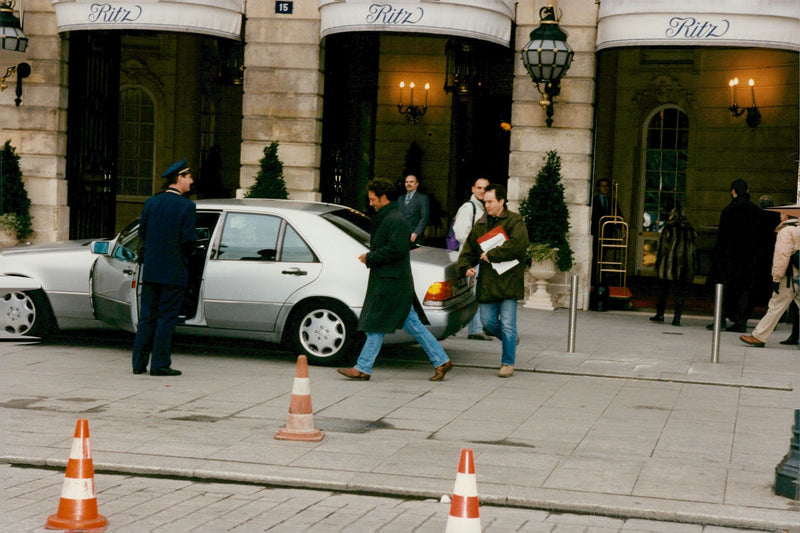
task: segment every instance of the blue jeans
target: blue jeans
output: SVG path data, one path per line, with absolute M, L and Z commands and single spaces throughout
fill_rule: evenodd
M 479 308 L 468 325 L 468 335 L 482 334 L 484 332 L 483 323 L 480 314 Z M 473 294 L 476 294 L 477 290 L 477 272 L 479 268 L 479 265 L 474 268 L 476 268 L 476 275 L 473 279 L 476 281 L 473 284 Z
M 416 312 L 412 306 L 402 328 L 407 332 L 412 335 L 425 351 L 434 367 L 438 367 L 448 362 L 449 358 L 439 342 L 421 322 Z M 361 372 L 371 375 L 373 366 L 383 343 L 385 333 L 366 332 L 367 338 L 356 363 L 355 368 Z
M 514 365 L 516 352 L 517 338 L 517 304 L 516 300 L 510 299 L 506 299 L 497 302 L 479 303 L 479 309 L 484 326 L 484 330 L 490 335 L 501 339 L 502 343 L 502 365 Z

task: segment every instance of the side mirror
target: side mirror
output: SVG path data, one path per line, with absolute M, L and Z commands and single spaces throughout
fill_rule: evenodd
M 102 255 L 107 255 L 109 251 L 109 245 L 110 245 L 109 241 L 95 241 L 91 243 L 91 250 L 93 254 Z

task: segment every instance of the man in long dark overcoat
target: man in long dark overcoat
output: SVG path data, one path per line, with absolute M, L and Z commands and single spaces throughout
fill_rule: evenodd
M 132 358 L 133 374 L 140 374 L 146 371 L 151 349 L 150 374 L 156 376 L 178 376 L 181 372 L 171 368 L 171 340 L 178 318 L 188 280 L 188 259 L 195 249 L 196 239 L 196 208 L 194 202 L 184 196 L 190 189 L 193 182 L 192 171 L 187 167 L 185 159 L 171 165 L 163 175 L 168 184 L 166 190 L 150 198 L 145 202 L 139 224 L 139 235 L 144 243 L 141 282 L 140 312 Z
M 393 194 L 394 186 L 390 180 L 376 179 L 369 182 L 367 189 L 370 204 L 377 212 L 373 222 L 369 252 L 361 255 L 358 259 L 370 269 L 366 295 L 358 325 L 359 331 L 366 332 L 366 340 L 354 368 L 338 369 L 339 373 L 351 379 L 369 380 L 373 366 L 382 345 L 385 334 L 392 333 L 401 327 L 414 337 L 428 355 L 435 369 L 430 381 L 441 381 L 452 366 L 451 361 L 439 343 L 422 323 L 415 308 L 413 280 L 411 270 L 409 245 L 411 231 L 400 206 L 388 198 Z
M 748 185 L 743 179 L 732 181 L 731 188 L 732 201 L 721 211 L 715 248 L 715 276 L 717 281 L 723 284 L 725 313 L 734 323 L 726 330 L 743 333 L 747 332 L 747 321 L 751 313 L 752 307 L 750 299 L 756 272 L 757 254 L 753 252 L 760 246 L 760 231 L 762 219 L 761 211 L 750 199 Z

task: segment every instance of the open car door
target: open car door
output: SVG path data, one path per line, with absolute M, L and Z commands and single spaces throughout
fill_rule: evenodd
M 138 314 L 137 300 L 136 296 L 140 266 L 137 261 L 141 243 L 138 234 L 138 220 L 130 224 L 120 233 L 108 252 L 99 256 L 90 273 L 90 284 L 93 310 L 96 319 L 129 331 L 135 331 Z M 93 249 L 94 252 L 101 251 Z

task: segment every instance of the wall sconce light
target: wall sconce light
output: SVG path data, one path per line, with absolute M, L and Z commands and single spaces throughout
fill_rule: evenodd
M 754 93 L 754 79 L 749 79 L 748 84 L 750 88 L 752 106 L 745 108 L 739 107 L 737 100 L 737 89 L 739 82 L 738 78 L 729 79 L 730 95 L 731 102 L 728 108 L 734 117 L 739 117 L 746 113 L 745 121 L 750 128 L 756 128 L 760 123 L 761 119 L 761 115 L 756 104 Z
M 553 106 L 554 97 L 560 94 L 560 80 L 565 74 L 569 68 L 574 55 L 573 51 L 566 42 L 567 34 L 559 28 L 555 10 L 552 4 L 539 9 L 540 25 L 530 33 L 530 40 L 521 51 L 522 60 L 537 89 L 542 96 L 539 103 L 546 112 L 546 126 L 551 128 L 554 111 Z
M 405 82 L 401 81 L 399 85 L 400 89 L 400 99 L 397 107 L 400 114 L 405 115 L 407 119 L 410 123 L 415 124 L 419 122 L 425 114 L 427 110 L 428 92 L 430 88 L 430 83 L 425 83 L 425 97 L 423 106 L 414 105 L 414 92 L 415 84 L 413 81 L 409 83 L 410 95 L 410 99 L 408 104 L 404 105 L 404 99 L 403 98 L 405 86 Z

